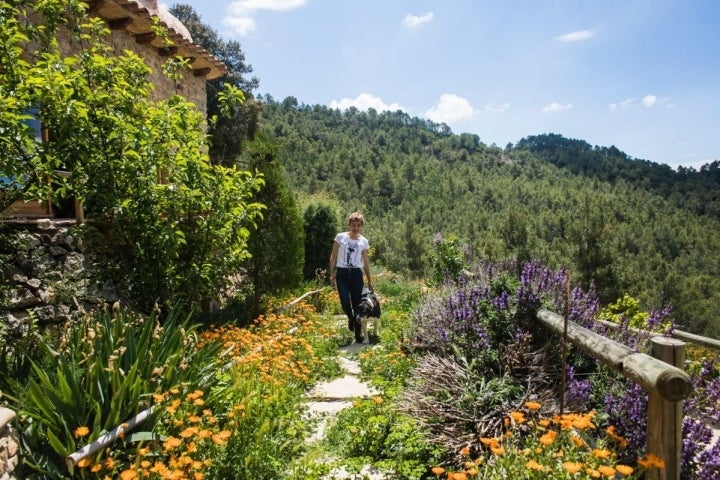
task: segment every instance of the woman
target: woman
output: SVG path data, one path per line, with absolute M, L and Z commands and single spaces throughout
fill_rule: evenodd
M 367 279 L 368 289 L 373 290 L 368 254 L 369 242 L 361 233 L 364 223 L 364 216 L 358 212 L 350 214 L 348 221 L 348 231 L 338 233 L 335 238 L 329 263 L 329 280 L 332 285 L 336 285 L 342 308 L 348 319 L 348 329 L 355 332 L 356 342 L 362 342 L 361 329 L 360 323 L 355 321 L 355 309 L 360 302 L 364 286 L 363 277 L 363 271 Z

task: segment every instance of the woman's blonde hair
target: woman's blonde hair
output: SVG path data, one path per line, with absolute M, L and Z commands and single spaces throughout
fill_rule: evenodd
M 364 217 L 361 213 L 357 212 L 354 212 L 349 215 L 348 219 L 348 223 L 349 225 L 352 221 L 359 220 L 361 225 L 364 225 L 365 222 Z

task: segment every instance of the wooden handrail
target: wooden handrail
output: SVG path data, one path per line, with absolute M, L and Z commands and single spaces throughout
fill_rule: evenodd
M 602 336 L 573 322 L 568 322 L 567 339 L 575 346 L 636 382 L 647 391 L 658 395 L 667 401 L 678 401 L 684 399 L 690 394 L 692 387 L 689 376 L 685 371 L 654 358 L 649 355 L 635 351 L 624 345 Z M 563 334 L 565 322 L 562 316 L 548 310 L 542 309 L 537 312 L 538 320 L 559 335 Z
M 701 346 L 716 351 L 720 351 L 720 340 L 702 336 L 675 329 L 670 334 L 671 337 Z M 617 329 L 621 327 L 621 325 L 616 323 L 605 320 L 599 320 L 596 322 L 610 328 Z M 645 330 L 630 327 L 626 327 L 630 330 L 634 332 L 653 335 L 656 333 Z
M 153 407 L 150 407 L 130 419 L 126 422 L 107 433 L 101 436 L 93 442 L 85 446 L 81 449 L 71 454 L 66 457 L 66 463 L 71 473 L 75 465 L 81 460 L 89 456 L 108 445 L 112 443 L 121 435 L 133 429 L 138 425 L 142 423 L 152 415 Z

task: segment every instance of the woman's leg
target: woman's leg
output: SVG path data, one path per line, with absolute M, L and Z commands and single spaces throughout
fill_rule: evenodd
M 358 269 L 353 269 L 350 276 L 349 283 L 350 300 L 351 300 L 353 313 L 357 311 L 357 307 L 361 301 L 364 284 L 362 270 Z M 361 324 L 355 320 L 353 315 L 353 328 L 355 335 L 356 342 L 362 342 L 363 338 L 361 334 Z
M 351 299 L 350 276 L 348 271 L 338 269 L 336 273 L 336 285 L 342 310 L 346 315 L 348 319 L 348 328 L 350 331 L 354 331 L 354 323 L 355 325 L 354 316 L 353 303 L 351 303 Z

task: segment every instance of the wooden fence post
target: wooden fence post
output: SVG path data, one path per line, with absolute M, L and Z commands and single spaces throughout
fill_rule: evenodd
M 647 436 L 647 450 L 665 461 L 665 469 L 651 469 L 647 476 L 648 480 L 680 480 L 682 437 L 683 401 L 669 401 L 664 399 L 656 393 L 649 392 Z M 651 356 L 683 370 L 685 361 L 684 342 L 673 338 L 658 336 L 651 338 L 650 351 Z

